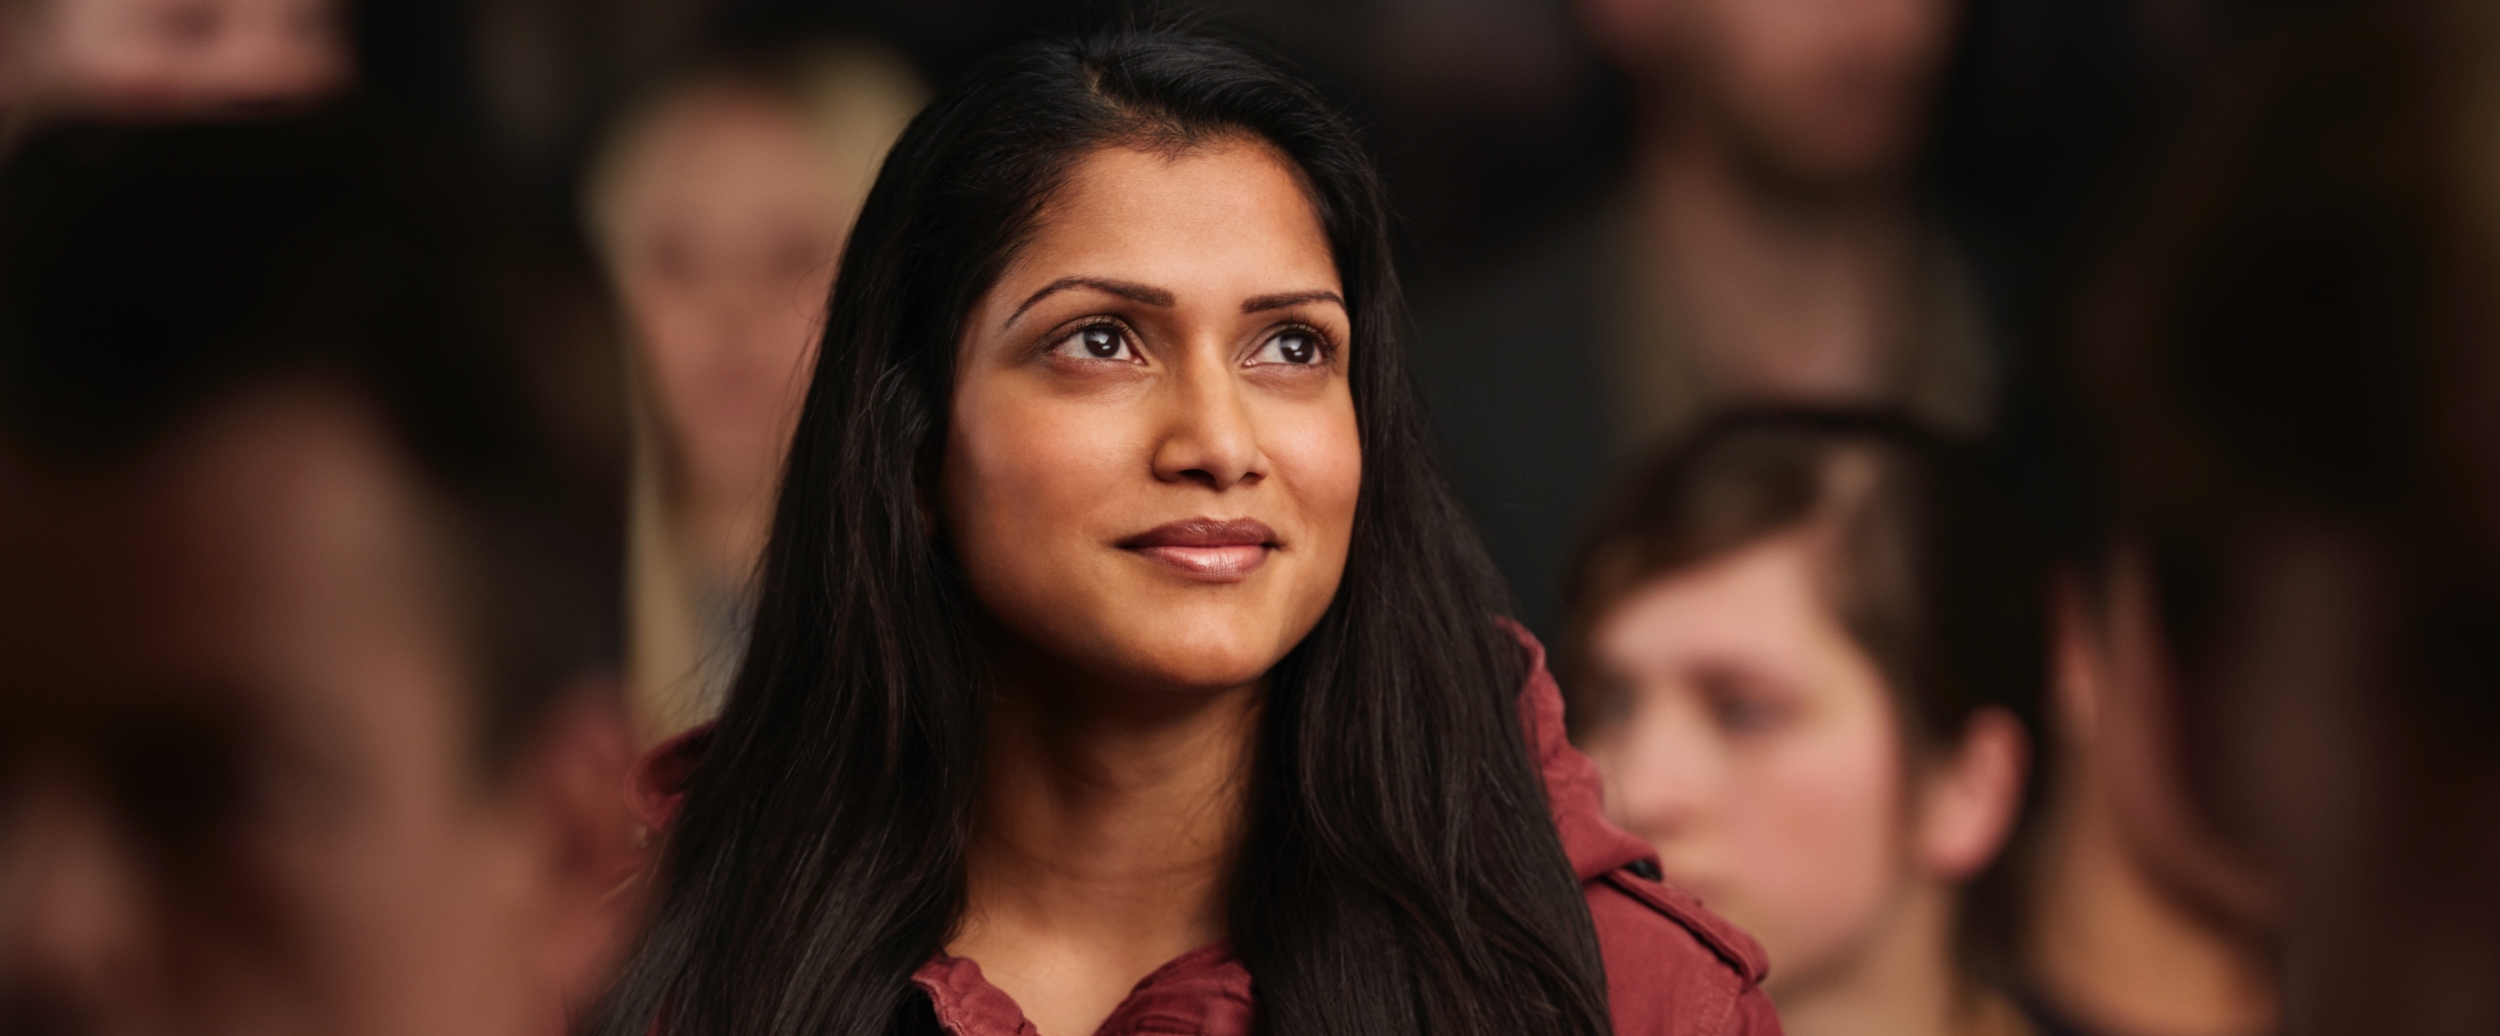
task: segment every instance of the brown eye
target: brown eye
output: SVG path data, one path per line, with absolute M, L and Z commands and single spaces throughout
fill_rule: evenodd
M 1278 364 L 1300 366 L 1312 365 L 1318 362 L 1322 354 L 1321 342 L 1317 335 L 1306 330 L 1290 329 L 1280 332 L 1268 339 L 1252 362 L 1256 364 Z
M 1137 358 L 1126 337 L 1116 324 L 1096 324 L 1080 328 L 1058 343 L 1053 352 L 1058 355 L 1076 358 L 1135 362 Z
M 1760 735 L 1775 731 L 1786 723 L 1790 711 L 1783 695 L 1746 673 L 1721 671 L 1702 674 L 1698 681 L 1713 720 L 1723 732 L 1733 735 Z

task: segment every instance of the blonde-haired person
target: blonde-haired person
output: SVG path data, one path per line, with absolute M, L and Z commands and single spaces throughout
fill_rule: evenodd
M 708 718 L 717 711 L 745 638 L 752 566 L 765 538 L 778 471 L 804 387 L 840 249 L 886 150 L 925 98 L 918 77 L 902 59 L 881 47 L 855 42 L 835 42 L 703 64 L 669 81 L 619 121 L 592 166 L 586 193 L 587 213 L 631 326 L 636 443 L 629 568 L 630 678 L 637 733 L 648 744 Z

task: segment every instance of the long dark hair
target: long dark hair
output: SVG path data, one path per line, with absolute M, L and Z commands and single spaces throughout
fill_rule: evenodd
M 945 437 L 961 321 L 1029 233 L 1042 204 L 1083 154 L 1115 144 L 1181 152 L 1229 137 L 1262 140 L 1296 165 L 1334 250 L 1356 337 L 1348 364 L 1365 465 L 1345 576 L 1318 627 L 1273 670 L 1256 748 L 1248 836 L 1229 889 L 1229 939 L 1257 984 L 1259 1023 L 1267 1033 L 1603 1033 L 1610 1030 L 1595 932 L 1554 828 L 1514 710 L 1524 655 L 1495 621 L 1502 594 L 1432 460 L 1396 334 L 1403 318 L 1380 184 L 1351 127 L 1304 84 L 1232 46 L 1170 33 L 1128 32 L 1023 46 L 985 63 L 915 119 L 887 159 L 847 245 L 764 560 L 754 640 L 668 840 L 651 930 L 609 999 L 606 1033 L 645 1036 L 657 1020 L 672 1034 L 868 1034 L 927 1027 L 928 1008 L 908 979 L 947 942 L 963 903 L 963 853 L 981 764 L 988 681 L 971 631 L 976 607 L 923 506 Z

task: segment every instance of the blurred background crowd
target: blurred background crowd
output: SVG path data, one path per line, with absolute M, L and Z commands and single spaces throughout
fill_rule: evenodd
M 634 755 L 716 711 L 746 636 L 749 584 L 838 252 L 885 149 L 930 93 L 990 52 L 1033 34 L 1171 19 L 1268 47 L 1356 117 L 1388 177 L 1413 320 L 1408 339 L 1448 472 L 1563 681 L 1575 738 L 1603 770 L 1615 820 L 1658 846 L 1666 874 L 1763 941 L 1788 1032 L 2161 1036 L 2500 1033 L 2500 75 L 2500 11 L 2456 0 L 1295 0 L 1198 4 L 1005 0 L 0 0 L 0 1032 L 558 1032 L 595 997 L 634 914 L 643 838 L 621 793 Z

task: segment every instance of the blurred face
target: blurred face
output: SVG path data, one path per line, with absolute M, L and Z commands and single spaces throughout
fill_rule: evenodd
M 1754 163 L 1775 174 L 1820 184 L 1898 173 L 1917 147 L 1929 85 L 1946 49 L 1959 5 L 1953 0 L 1583 0 L 1592 27 L 1602 43 L 1637 72 L 1672 77 Z
M 695 492 L 735 500 L 768 493 L 790 434 L 857 188 L 818 151 L 796 113 L 774 99 L 749 91 L 718 86 L 696 91 L 661 110 L 625 159 L 610 217 L 610 259 L 646 361 L 652 397 L 680 452 L 681 473 Z
M 1828 613 L 1812 542 L 1790 533 L 1652 582 L 1630 595 L 1597 625 L 1591 646 L 1603 692 L 1584 745 L 1607 780 L 1607 803 L 1617 822 L 1656 845 L 1667 877 L 1761 940 L 1773 961 L 1773 995 L 1813 982 L 1871 939 L 1897 904 L 1911 869 L 1901 737 L 1879 673 Z
M 1011 634 L 1100 683 L 1147 689 L 1225 689 L 1254 683 L 1313 628 L 1335 593 L 1348 549 L 1362 466 L 1347 373 L 1351 325 L 1326 235 L 1292 170 L 1264 146 L 1227 142 L 1176 156 L 1112 147 L 1084 159 L 1044 213 L 1034 238 L 967 318 L 942 478 L 942 521 L 978 599 Z
M 274 398 L 230 409 L 136 476 L 105 486 L 23 497 L 0 549 L 0 615 L 10 686 L 0 697 L 0 908 L 0 1029 L 12 1033 L 511 1033 L 546 1031 L 561 1010 L 557 994 L 596 942 L 582 912 L 551 909 L 550 830 L 528 796 L 486 792 L 470 758 L 468 695 L 412 499 L 352 408 L 316 398 Z
M 287 105 L 309 101 L 338 90 L 352 73 L 338 0 L 35 0 L 21 56 L 34 80 L 23 88 L 73 108 L 125 115 L 180 115 L 237 106 Z

